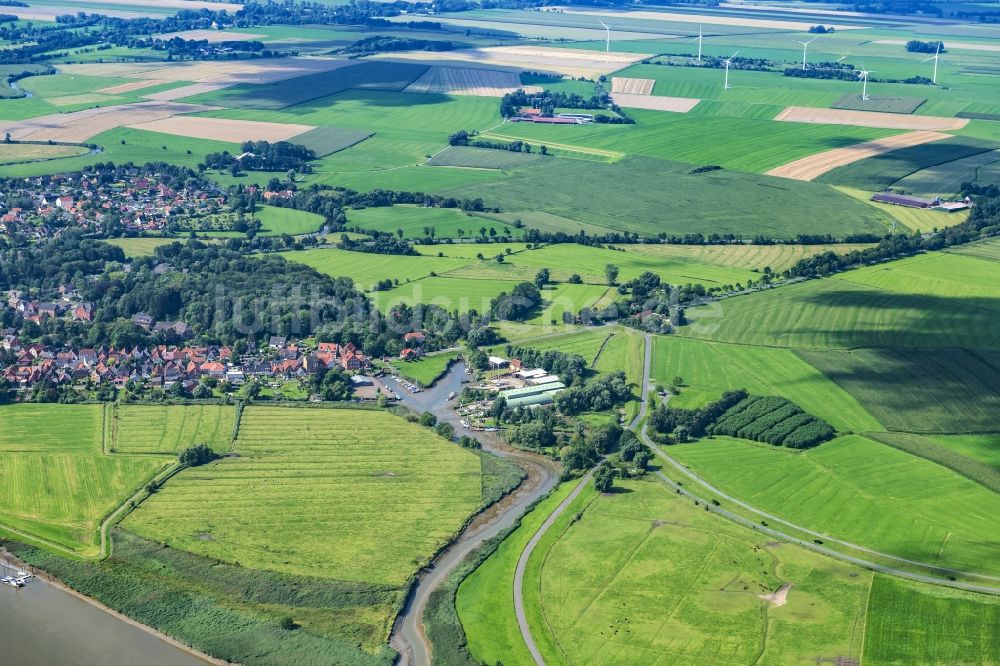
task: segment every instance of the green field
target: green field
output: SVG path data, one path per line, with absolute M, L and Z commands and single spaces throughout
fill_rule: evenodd
M 487 206 L 498 206 L 506 212 L 537 211 L 614 230 L 644 234 L 731 233 L 749 237 L 758 233 L 784 239 L 800 233 L 831 233 L 837 235 L 859 232 L 879 232 L 892 222 L 887 215 L 821 184 L 787 180 L 776 181 L 770 177 L 724 170 L 692 175 L 691 165 L 637 156 L 609 164 L 559 158 L 523 167 L 507 175 L 495 177 L 484 183 L 448 190 L 444 193 L 465 198 L 482 198 Z M 663 192 L 670 193 L 669 215 L 664 215 Z M 812 215 L 802 216 L 798 209 L 808 201 Z M 711 137 L 709 128 L 698 134 Z M 709 159 L 700 164 L 714 164 Z
M 868 433 L 869 437 L 875 440 L 937 463 L 950 469 L 996 492 L 1000 492 L 1000 435 L 939 435 L 931 436 L 908 433 Z
M 869 574 L 788 545 L 778 545 L 714 517 L 674 495 L 655 480 L 621 482 L 622 492 L 584 496 L 550 529 L 533 554 L 526 577 L 526 602 L 533 633 L 548 663 L 673 664 L 804 663 L 822 657 L 860 656 Z M 791 584 L 786 603 L 778 608 L 759 597 L 778 590 L 785 583 Z
M 13 144 L 4 146 L 0 159 L 0 165 L 15 164 L 27 162 L 37 162 L 84 155 L 89 153 L 89 149 L 81 146 L 48 145 L 43 144 Z
M 691 326 L 680 330 L 686 336 L 744 344 L 806 348 L 906 347 L 958 347 L 994 350 L 1000 349 L 1000 336 L 992 324 L 996 317 L 996 298 L 950 298 L 916 291 L 908 293 L 872 287 L 859 282 L 881 268 L 861 268 L 844 275 L 847 279 L 834 278 L 810 281 L 722 301 L 710 307 L 693 308 L 686 311 Z
M 882 211 L 893 218 L 903 227 L 912 231 L 929 232 L 955 225 L 967 219 L 969 215 L 968 211 L 958 211 L 951 213 L 940 210 L 912 208 L 872 201 L 873 192 L 841 186 L 835 186 L 836 189 L 856 199 Z M 944 189 L 936 189 L 931 195 L 935 196 L 950 190 Z
M 424 387 L 429 386 L 448 369 L 450 365 L 458 356 L 457 352 L 443 353 L 423 357 L 414 361 L 406 361 L 398 360 L 391 363 L 392 367 L 401 375 L 417 382 Z
M 683 259 L 701 263 L 751 271 L 761 271 L 765 268 L 770 268 L 777 273 L 789 268 L 801 259 L 830 251 L 845 253 L 871 246 L 864 244 L 809 245 L 782 244 L 758 245 L 725 244 L 721 245 L 695 245 L 639 244 L 623 246 L 626 252 L 643 255 L 654 259 L 659 263 L 674 259 Z
M 870 594 L 864 645 L 864 663 L 878 666 L 918 664 L 994 664 L 1000 659 L 1000 637 L 995 630 L 1000 624 L 1000 604 L 996 597 L 954 592 L 875 574 Z
M 261 223 L 260 235 L 264 236 L 285 234 L 298 235 L 318 232 L 324 223 L 324 218 L 318 214 L 287 208 L 282 208 L 271 206 L 259 206 L 254 214 Z
M 866 99 L 862 98 L 861 94 L 855 93 L 846 93 L 830 106 L 832 108 L 890 113 L 912 114 L 925 102 L 926 98 L 912 97 L 870 96 Z
M 910 174 L 895 182 L 893 186 L 908 192 L 925 196 L 951 196 L 961 194 L 962 184 L 968 182 L 990 183 L 988 168 L 1000 162 L 1000 149 L 983 152 L 936 166 L 932 166 Z
M 480 228 L 490 226 L 489 222 L 480 218 L 466 214 L 459 209 L 401 205 L 346 211 L 348 226 L 361 230 L 396 234 L 398 229 L 403 229 L 403 238 L 414 239 L 426 237 L 425 228 L 433 228 L 435 238 L 472 238 L 478 236 Z M 426 247 L 417 249 L 423 254 L 436 255 L 439 250 L 449 256 L 455 256 L 449 247 Z
M 1000 432 L 1000 353 L 946 348 L 941 349 L 871 348 L 846 351 L 799 350 L 797 354 L 843 388 L 888 429 L 924 433 Z
M 335 127 L 318 127 L 314 129 L 293 137 L 292 142 L 305 147 L 315 152 L 321 158 L 360 143 L 374 134 L 362 129 L 347 129 Z
M 189 447 L 199 444 L 207 444 L 216 452 L 222 453 L 230 449 L 235 423 L 235 408 L 231 406 L 209 405 L 199 404 L 186 406 L 176 405 L 149 406 L 135 405 L 122 405 L 115 408 L 114 413 L 112 446 L 117 453 L 151 453 L 176 454 Z
M 323 273 L 336 277 L 351 277 L 360 289 L 367 290 L 380 280 L 389 279 L 397 280 L 401 283 L 428 277 L 432 273 L 443 273 L 466 264 L 468 260 L 464 259 L 417 256 L 401 256 L 355 252 L 330 248 L 320 248 L 308 250 L 281 253 L 286 259 L 306 264 Z
M 106 242 L 121 248 L 127 257 L 136 257 L 151 256 L 155 254 L 156 248 L 176 241 L 179 239 L 167 238 L 144 237 L 142 238 L 120 238 L 108 239 Z
M 893 186 L 902 179 L 932 167 L 939 167 L 935 173 L 967 173 L 967 158 L 1000 149 L 1000 144 L 994 141 L 969 137 L 956 137 L 896 150 L 871 157 L 832 170 L 820 176 L 817 181 L 868 190 L 874 192 Z M 948 189 L 933 194 L 951 194 L 954 190 Z M 908 189 L 902 182 L 899 187 Z
M 515 568 L 523 548 L 547 517 L 573 489 L 575 483 L 566 483 L 559 486 L 532 511 L 522 518 L 520 526 L 503 541 L 495 553 L 462 582 L 457 594 L 456 605 L 468 642 L 470 652 L 485 663 L 502 663 L 514 666 L 522 665 L 529 666 L 534 663 L 520 635 L 514 609 L 512 589 Z
M 995 531 L 995 516 L 1000 509 L 1000 495 L 937 464 L 856 435 L 848 435 L 801 454 L 724 437 L 671 447 L 670 453 L 714 485 L 756 507 L 825 534 L 927 564 L 980 573 L 998 574 L 992 535 Z
M 451 445 L 424 428 L 378 411 L 272 408 L 251 406 L 244 410 L 233 457 L 180 473 L 124 521 L 125 529 L 184 550 L 253 568 L 401 587 L 422 564 L 459 529 L 481 502 L 480 459 L 470 452 Z
M 93 556 L 99 552 L 98 525 L 102 519 L 166 465 L 162 459 L 117 455 L 105 455 L 102 451 L 103 428 L 102 405 L 72 405 L 20 404 L 0 407 L 0 413 L 4 426 L 0 432 L 0 523 L 6 527 L 43 539 L 83 556 Z
M 854 396 L 790 350 L 776 348 L 714 343 L 669 336 L 654 338 L 652 377 L 656 382 L 665 386 L 671 385 L 674 377 L 680 376 L 684 381 L 679 394 L 671 398 L 671 406 L 694 408 L 718 399 L 722 392 L 744 388 L 756 395 L 778 395 L 790 399 L 807 412 L 825 420 L 841 432 L 858 432 L 882 430 L 883 426 Z M 826 358 L 828 352 L 815 352 L 817 357 Z

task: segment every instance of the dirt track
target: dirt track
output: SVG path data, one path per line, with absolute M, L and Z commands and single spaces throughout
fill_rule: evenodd
M 793 161 L 770 170 L 765 174 L 775 176 L 804 181 L 811 181 L 830 170 L 871 157 L 902 148 L 931 142 L 951 137 L 944 133 L 925 131 L 915 131 L 822 152 Z

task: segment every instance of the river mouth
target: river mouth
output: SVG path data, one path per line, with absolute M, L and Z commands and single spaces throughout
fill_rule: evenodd
M 207 662 L 159 638 L 146 630 L 128 623 L 98 607 L 40 578 L 33 578 L 23 587 L 16 589 L 0 585 L 0 644 L 3 652 L 0 663 L 21 666 L 50 666 L 58 664 L 71 664 L 78 666 L 205 666 Z

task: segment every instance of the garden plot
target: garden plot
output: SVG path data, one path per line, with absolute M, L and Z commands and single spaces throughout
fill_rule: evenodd
M 621 93 L 629 95 L 651 95 L 655 83 L 655 79 L 628 78 L 626 77 L 612 77 L 612 93 Z
M 520 78 L 517 73 L 510 71 L 457 67 L 431 67 L 422 76 L 405 88 L 404 92 L 448 94 L 498 97 L 521 88 Z
M 857 144 L 853 146 L 826 151 L 797 160 L 770 170 L 767 175 L 776 176 L 799 180 L 810 181 L 835 168 L 901 148 L 923 144 L 947 138 L 951 135 L 930 131 L 916 131 Z
M 296 136 L 315 129 L 313 126 L 255 121 L 185 116 L 164 118 L 148 122 L 128 125 L 129 128 L 180 136 L 238 143 L 246 141 L 267 141 L 271 142 L 284 141 Z
M 141 124 L 172 117 L 179 114 L 218 110 L 218 107 L 170 102 L 147 101 L 104 108 L 96 108 L 72 113 L 43 116 L 10 123 L 0 124 L 0 135 L 9 132 L 14 141 L 48 141 L 68 143 L 81 143 L 98 134 L 129 124 Z
M 779 121 L 817 124 L 859 126 L 876 128 L 933 131 L 956 130 L 965 127 L 968 123 L 967 119 L 952 118 L 932 116 L 916 116 L 875 112 L 793 106 L 788 106 L 773 119 Z
M 615 92 L 611 96 L 614 103 L 623 108 L 634 108 L 682 113 L 687 113 L 699 103 L 700 99 L 695 99 L 676 97 L 655 96 L 648 94 L 641 94 L 619 93 Z

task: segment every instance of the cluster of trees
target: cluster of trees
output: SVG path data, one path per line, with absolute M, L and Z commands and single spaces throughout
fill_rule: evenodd
M 179 455 L 179 460 L 180 464 L 191 467 L 194 467 L 206 464 L 220 457 L 210 447 L 203 443 L 184 449 Z
M 826 422 L 805 412 L 792 402 L 782 397 L 770 396 L 766 397 L 748 396 L 721 415 L 711 429 L 713 434 L 721 434 L 764 442 L 796 449 L 808 448 L 833 438 L 835 434 L 834 429 Z
M 688 409 L 671 407 L 662 405 L 656 408 L 650 416 L 649 424 L 665 441 L 684 442 L 693 437 L 701 437 L 708 433 L 708 429 L 730 408 L 747 398 L 747 392 L 742 389 L 724 393 L 718 400 L 698 409 Z
M 858 79 L 856 67 L 848 63 L 838 63 L 826 62 L 813 64 L 804 69 L 800 67 L 790 67 L 783 70 L 783 75 L 790 77 L 818 79 L 847 80 L 851 82 Z
M 309 162 L 317 159 L 315 152 L 301 145 L 283 141 L 272 143 L 265 141 L 248 141 L 241 145 L 242 155 L 233 157 L 228 151 L 207 154 L 204 160 L 204 166 L 209 169 L 226 170 L 237 173 L 241 170 L 278 172 L 287 171 L 296 171 L 302 173 L 311 173 Z
M 509 142 L 499 141 L 491 141 L 480 139 L 474 139 L 476 132 L 469 132 L 465 130 L 461 130 L 449 136 L 449 145 L 454 146 L 468 146 L 487 149 L 504 150 L 512 152 L 517 152 L 532 153 L 532 145 L 526 142 L 519 140 Z M 547 146 L 543 145 L 539 148 L 539 153 L 546 156 L 548 152 Z
M 508 345 L 505 348 L 505 354 L 510 358 L 520 359 L 524 367 L 533 368 L 544 368 L 550 373 L 558 375 L 564 384 L 568 386 L 574 386 L 584 381 L 588 362 L 581 356 L 556 350 L 539 350 L 531 348 Z
M 809 28 L 808 32 L 815 34 L 826 34 L 835 32 L 835 27 L 833 26 L 814 25 Z
M 405 51 L 414 51 L 419 50 L 437 52 L 452 51 L 455 47 L 451 41 L 443 41 L 376 35 L 359 40 L 348 46 L 336 51 L 346 55 L 370 55 L 384 52 Z
M 490 311 L 494 318 L 501 321 L 520 321 L 530 318 L 542 302 L 541 294 L 537 286 L 531 282 L 523 282 L 516 285 L 510 293 L 502 292 L 492 299 L 490 303 Z
M 518 115 L 522 107 L 538 108 L 545 115 L 551 116 L 556 108 L 587 109 L 607 109 L 611 103 L 609 95 L 605 92 L 596 92 L 589 99 L 575 93 L 565 93 L 545 90 L 539 93 L 528 93 L 521 89 L 503 95 L 500 104 L 500 112 L 503 117 L 508 118 Z
M 418 254 L 409 242 L 394 236 L 390 233 L 376 232 L 371 232 L 371 240 L 354 240 L 344 233 L 337 244 L 337 248 L 340 249 L 379 254 L 408 255 L 414 255 Z
M 338 368 L 321 369 L 316 373 L 309 376 L 309 393 L 319 395 L 324 401 L 346 401 L 353 398 L 353 387 L 349 375 Z
M 591 411 L 604 411 L 623 403 L 631 397 L 631 391 L 624 372 L 620 371 L 614 373 L 604 374 L 568 388 L 556 394 L 554 402 L 557 409 L 564 414 L 573 415 Z
M 828 275 L 860 264 L 871 263 L 912 255 L 925 250 L 937 250 L 956 245 L 971 242 L 977 239 L 1000 234 L 1000 196 L 976 197 L 975 205 L 969 217 L 963 222 L 926 236 L 916 233 L 912 235 L 891 234 L 881 239 L 876 246 L 843 254 L 828 251 L 799 261 L 784 273 L 790 277 L 814 277 Z
M 932 41 L 910 40 L 905 43 L 905 48 L 907 52 L 933 54 L 937 52 L 945 53 L 946 51 L 943 41 Z

